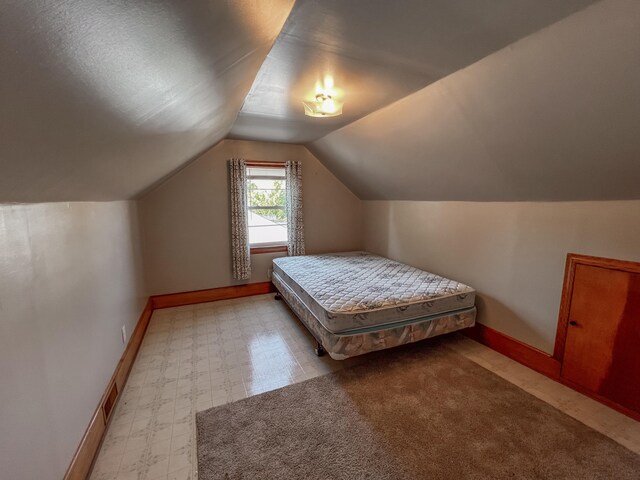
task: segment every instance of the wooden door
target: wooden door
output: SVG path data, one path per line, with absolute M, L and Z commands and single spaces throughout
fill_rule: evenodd
M 585 257 L 594 261 L 582 263 L 576 260 L 573 266 L 573 281 L 566 319 L 566 336 L 562 358 L 561 378 L 569 384 L 577 386 L 632 411 L 640 412 L 640 270 L 635 271 L 638 264 L 623 262 L 630 269 L 619 269 L 609 260 L 600 263 L 589 257 Z

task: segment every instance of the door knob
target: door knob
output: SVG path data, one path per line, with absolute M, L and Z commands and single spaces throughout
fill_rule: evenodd
M 577 326 L 578 324 L 579 323 L 574 320 L 570 320 L 569 323 L 569 325 L 573 326 Z

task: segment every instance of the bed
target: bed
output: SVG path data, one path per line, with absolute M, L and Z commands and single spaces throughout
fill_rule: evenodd
M 332 358 L 340 360 L 374 351 L 393 347 L 473 326 L 476 318 L 475 290 L 467 285 L 367 252 L 348 252 L 332 254 L 285 257 L 273 259 L 272 280 L 278 291 L 276 298 L 282 297 L 319 343 L 315 352 L 320 355 L 327 351 Z

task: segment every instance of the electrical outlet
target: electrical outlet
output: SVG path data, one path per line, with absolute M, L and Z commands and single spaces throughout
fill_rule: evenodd
M 272 270 L 270 267 L 268 270 L 267 276 L 270 281 L 272 278 Z
M 127 326 L 123 325 L 121 331 L 122 336 L 122 340 L 123 344 L 126 344 L 127 335 L 126 331 L 126 327 Z

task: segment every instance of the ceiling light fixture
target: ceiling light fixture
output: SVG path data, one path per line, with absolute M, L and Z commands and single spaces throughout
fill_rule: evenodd
M 315 95 L 315 101 L 303 101 L 305 115 L 313 117 L 334 117 L 342 114 L 342 104 L 337 104 L 329 93 L 319 93 Z

